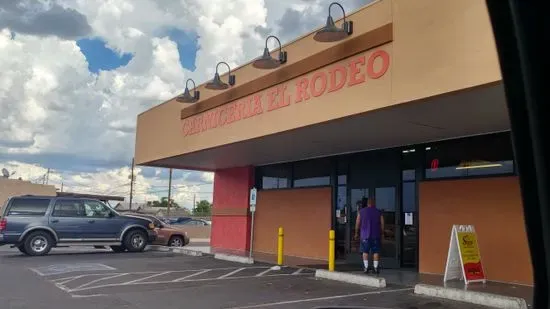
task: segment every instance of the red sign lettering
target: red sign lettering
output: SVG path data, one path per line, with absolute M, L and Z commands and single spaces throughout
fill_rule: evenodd
M 385 75 L 389 68 L 390 62 L 390 55 L 385 50 L 376 50 L 367 57 L 363 55 L 352 58 L 343 63 L 339 63 L 316 71 L 311 74 L 298 78 L 294 82 L 275 86 L 263 91 L 199 114 L 183 119 L 182 132 L 184 136 L 194 135 L 205 131 L 261 114 L 265 111 L 270 112 L 289 106 L 291 102 L 295 103 L 306 102 L 312 98 L 320 97 L 326 94 L 341 90 L 344 86 L 351 87 L 363 83 L 368 79 L 378 79 Z M 434 160 L 431 165 L 432 170 L 438 168 L 438 161 Z

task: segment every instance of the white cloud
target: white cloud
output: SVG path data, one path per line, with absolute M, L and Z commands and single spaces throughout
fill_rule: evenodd
M 49 8 L 56 4 L 57 16 L 77 16 L 81 30 L 56 34 L 63 26 L 63 20 L 41 32 L 36 21 L 28 31 L 19 33 L 9 24 L 0 31 L 0 165 L 9 160 L 39 162 L 33 158 L 50 155 L 49 160 L 54 160 L 55 154 L 61 154 L 85 166 L 90 161 L 108 163 L 117 162 L 118 167 L 84 173 L 76 171 L 64 171 L 70 179 L 66 180 L 66 185 L 77 190 L 87 191 L 96 190 L 123 192 L 128 171 L 119 162 L 129 162 L 133 152 L 135 139 L 134 132 L 137 114 L 181 92 L 188 76 L 200 83 L 212 77 L 216 62 L 226 61 L 232 68 L 261 54 L 266 33 L 272 33 L 288 39 L 300 34 L 293 31 L 308 31 L 314 25 L 323 25 L 329 0 L 233 0 L 51 0 Z M 127 66 L 97 74 L 89 73 L 87 60 L 77 45 L 74 36 L 89 32 L 89 37 L 99 37 L 118 53 L 131 53 L 133 58 Z M 189 72 L 181 67 L 177 45 L 166 36 L 166 30 L 175 28 L 197 34 L 199 48 L 196 58 L 196 72 Z M 300 20 L 309 22 L 307 28 L 284 28 L 280 21 L 289 8 L 300 11 Z M 154 177 L 139 179 L 137 189 L 145 198 L 159 186 L 166 186 L 166 181 Z M 180 199 L 191 203 L 194 194 L 205 189 L 185 183 L 187 179 L 182 179 L 175 193 Z M 42 160 L 43 167 L 31 167 L 17 163 L 33 177 L 45 171 L 49 161 Z M 203 174 L 204 181 L 212 182 L 212 174 Z M 353 6 L 345 9 L 351 11 L 361 0 L 353 0 Z M 291 15 L 286 16 L 285 22 L 296 22 Z
M 124 167 L 88 173 L 76 173 L 60 171 L 50 169 L 49 174 L 47 168 L 33 164 L 28 164 L 15 161 L 7 161 L 0 166 L 7 169 L 10 173 L 14 172 L 11 178 L 31 181 L 33 183 L 54 185 L 58 189 L 67 192 L 71 192 L 118 196 L 124 197 L 128 202 L 130 191 L 130 179 L 131 171 L 130 167 Z M 192 208 L 194 197 L 197 201 L 203 199 L 212 202 L 212 186 L 213 174 L 206 172 L 187 172 L 193 175 L 192 179 L 178 178 L 174 177 L 172 183 L 172 199 L 181 206 Z M 140 203 L 157 200 L 168 195 L 168 180 L 161 177 L 161 169 L 156 169 L 153 177 L 146 177 L 143 173 L 144 168 L 137 167 L 134 171 L 135 180 L 133 202 Z

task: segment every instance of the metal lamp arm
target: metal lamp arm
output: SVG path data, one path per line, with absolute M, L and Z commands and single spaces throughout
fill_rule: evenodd
M 190 80 L 191 81 L 193 85 L 193 89 L 195 90 L 196 89 L 196 85 L 193 79 L 189 78 L 188 80 L 187 78 L 186 84 L 186 88 L 188 88 L 188 84 Z
M 274 38 L 277 42 L 279 47 L 279 53 L 282 53 L 282 45 L 280 41 L 276 36 L 271 35 L 267 37 L 265 41 L 265 47 L 267 50 L 268 46 L 268 42 L 270 38 Z
M 329 16 L 331 16 L 331 9 L 333 5 L 336 5 L 340 7 L 342 11 L 343 15 L 343 23 L 347 22 L 346 21 L 346 15 L 345 11 L 343 7 L 340 3 L 336 2 L 334 2 L 329 5 Z
M 231 76 L 231 69 L 229 65 L 225 62 L 221 61 L 223 62 L 219 62 L 216 66 L 216 73 L 218 73 L 218 69 L 220 64 L 225 64 L 228 68 L 228 75 Z

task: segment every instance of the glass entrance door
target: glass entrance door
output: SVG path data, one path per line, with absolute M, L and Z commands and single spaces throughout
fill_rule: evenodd
M 385 268 L 397 268 L 401 266 L 398 259 L 400 231 L 398 219 L 399 217 L 397 210 L 397 197 L 396 199 L 397 192 L 396 187 L 392 186 L 390 187 L 378 187 L 374 189 L 374 196 L 373 196 L 376 207 L 381 211 L 384 219 L 384 227 L 381 239 L 381 251 L 380 253 L 382 266 Z
M 347 255 L 346 259 L 351 263 L 360 263 L 361 258 L 360 245 L 360 241 L 354 238 L 355 228 L 358 211 L 361 209 L 361 202 L 363 198 L 368 198 L 374 201 L 377 208 L 381 210 L 384 221 L 384 230 L 381 236 L 381 250 L 380 252 L 381 262 L 384 268 L 398 268 L 400 265 L 398 258 L 399 246 L 399 227 L 398 223 L 399 217 L 397 214 L 397 188 L 394 186 L 386 186 L 384 187 L 356 188 L 350 188 L 349 216 L 347 234 Z
M 346 262 L 360 266 L 361 262 L 360 242 L 353 239 L 358 211 L 361 207 L 360 203 L 364 197 L 373 200 L 377 208 L 381 210 L 385 223 L 385 228 L 381 236 L 381 265 L 385 268 L 400 268 L 399 258 L 401 247 L 401 241 L 399 224 L 400 220 L 400 199 L 398 194 L 400 181 L 400 152 L 393 150 L 381 150 L 349 156 L 349 168 L 347 185 L 348 191 L 348 197 L 346 207 L 347 218 L 346 223 Z

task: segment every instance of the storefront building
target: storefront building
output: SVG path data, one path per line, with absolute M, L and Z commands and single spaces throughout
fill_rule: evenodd
M 357 202 L 364 197 L 373 198 L 384 213 L 386 225 L 382 252 L 384 268 L 413 268 L 422 273 L 443 274 L 452 224 L 473 224 L 477 230 L 484 267 L 489 280 L 532 284 L 532 272 L 524 225 L 520 192 L 509 133 L 510 128 L 495 45 L 485 2 L 481 0 L 448 1 L 428 0 L 380 0 L 345 17 L 353 23 L 353 33 L 341 41 L 327 43 L 314 40 L 315 31 L 282 47 L 288 60 L 277 68 L 266 70 L 256 69 L 251 62 L 233 70 L 235 84 L 224 90 L 211 90 L 200 84 L 200 99 L 193 103 L 180 103 L 174 98 L 138 115 L 135 161 L 141 165 L 211 171 L 215 172 L 211 245 L 214 250 L 244 252 L 250 248 L 251 215 L 248 209 L 249 191 L 253 186 L 259 190 L 255 217 L 253 250 L 259 254 L 275 254 L 278 226 L 285 228 L 285 255 L 325 262 L 328 255 L 328 230 L 336 230 L 338 260 L 359 263 L 358 244 L 351 238 L 357 212 Z M 270 53 L 277 59 L 278 51 Z M 220 79 L 227 81 L 227 74 Z

